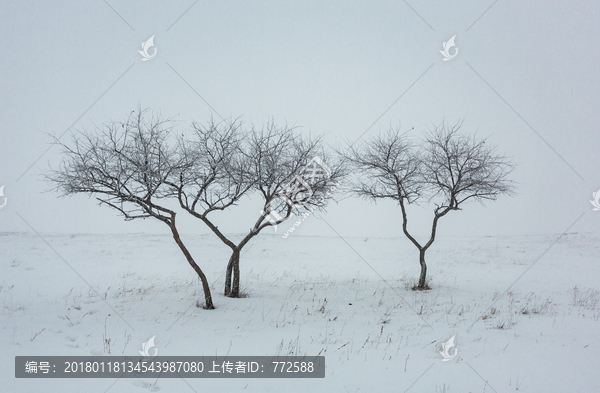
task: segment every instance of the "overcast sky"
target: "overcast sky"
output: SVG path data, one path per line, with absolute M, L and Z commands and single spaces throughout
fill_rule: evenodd
M 443 218 L 439 225 L 440 234 L 475 235 L 503 235 L 598 231 L 600 211 L 592 211 L 592 193 L 600 188 L 600 139 L 598 116 L 600 105 L 600 76 L 598 65 L 600 41 L 600 3 L 596 1 L 383 1 L 279 1 L 169 2 L 112 0 L 104 1 L 0 2 L 0 183 L 8 202 L 0 212 L 0 232 L 82 233 L 169 232 L 165 225 L 153 221 L 125 222 L 116 213 L 83 196 L 60 198 L 41 181 L 40 173 L 60 161 L 59 148 L 51 147 L 49 134 L 59 136 L 71 129 L 89 129 L 111 120 L 120 120 L 139 105 L 175 117 L 183 129 L 193 120 L 205 123 L 211 116 L 242 117 L 246 122 L 260 124 L 269 119 L 299 127 L 303 132 L 325 133 L 327 142 L 368 138 L 394 125 L 419 138 L 427 128 L 445 121 L 452 123 L 464 118 L 463 131 L 486 137 L 519 165 L 513 175 L 518 184 L 518 196 L 502 198 L 483 207 L 475 202 Z M 342 236 L 401 236 L 400 209 L 393 203 L 377 203 L 351 198 L 330 207 L 325 219 Z M 229 232 L 246 232 L 255 222 L 260 206 L 254 201 L 244 201 L 238 209 L 221 215 L 218 221 Z M 431 218 L 431 205 L 410 209 L 409 226 L 422 235 L 428 231 Z M 336 236 L 329 226 L 313 217 L 305 221 L 297 232 L 304 235 Z M 443 61 L 442 44 L 454 35 L 458 54 L 451 61 Z M 153 35 L 157 56 L 142 62 L 141 44 Z M 199 221 L 184 219 L 182 232 L 207 233 Z M 282 223 L 278 234 L 290 227 Z

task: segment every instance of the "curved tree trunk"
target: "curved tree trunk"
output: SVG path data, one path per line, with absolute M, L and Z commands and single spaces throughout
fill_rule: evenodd
M 201 269 L 195 262 L 191 255 L 183 243 L 175 226 L 174 217 L 170 226 L 172 231 L 173 237 L 175 241 L 180 248 L 189 263 L 200 278 L 202 284 L 205 297 L 205 309 L 214 309 L 214 305 L 212 299 L 210 288 L 206 277 Z
M 427 266 L 425 260 L 425 255 L 426 249 L 420 249 L 419 255 L 420 253 L 419 259 L 421 270 L 420 276 L 417 288 L 420 290 L 428 289 L 427 285 L 426 284 L 426 280 Z

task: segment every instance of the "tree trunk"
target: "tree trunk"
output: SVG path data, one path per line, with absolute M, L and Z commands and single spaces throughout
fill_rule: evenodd
M 230 246 L 233 250 L 233 252 L 228 263 L 225 281 L 225 296 L 236 298 L 240 297 L 240 271 L 239 264 L 241 251 L 246 244 L 261 231 L 256 229 L 259 222 L 255 225 L 255 230 L 252 230 L 236 247 Z M 233 277 L 233 283 L 232 280 L 232 275 Z
M 231 297 L 238 298 L 240 294 L 240 274 L 239 263 L 240 255 L 239 248 L 236 252 L 236 255 L 233 268 L 234 268 L 233 287 L 232 285 Z
M 234 254 L 233 253 L 230 257 L 226 270 L 226 275 L 224 285 L 224 296 L 229 296 L 231 292 L 232 277 L 233 265 L 234 261 L 233 263 Z
M 171 227 L 173 237 L 177 244 L 180 248 L 189 263 L 200 278 L 202 283 L 203 288 L 205 297 L 205 309 L 214 309 L 214 305 L 213 303 L 209 285 L 205 275 L 199 266 L 195 262 L 191 255 L 181 240 L 175 225 L 173 217 Z
M 226 273 L 224 295 L 230 297 L 239 297 L 239 249 L 235 249 L 232 254 L 228 263 Z M 233 276 L 233 285 L 232 282 L 232 274 Z
M 427 266 L 425 260 L 425 255 L 426 249 L 420 249 L 420 259 L 421 271 L 417 289 L 421 290 L 428 289 L 426 285 L 426 280 Z

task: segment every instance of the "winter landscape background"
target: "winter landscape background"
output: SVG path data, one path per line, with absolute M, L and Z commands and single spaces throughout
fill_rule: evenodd
M 600 187 L 598 171 L 600 80 L 597 68 L 600 6 L 593 1 L 521 2 L 500 0 L 496 2 L 273 2 L 37 2 L 0 4 L 0 65 L 0 181 L 7 203 L 0 211 L 1 380 L 8 391 L 257 391 L 306 391 L 553 392 L 598 390 L 598 276 L 599 212 L 588 202 Z M 247 123 L 263 124 L 271 118 L 309 133 L 325 133 L 327 143 L 354 142 L 398 125 L 416 139 L 433 125 L 465 119 L 462 131 L 486 137 L 516 161 L 517 194 L 483 206 L 473 203 L 441 220 L 437 240 L 428 253 L 432 290 L 420 293 L 409 290 L 418 274 L 418 252 L 402 234 L 400 211 L 394 203 L 374 203 L 350 197 L 329 205 L 327 215 L 310 217 L 286 239 L 280 237 L 291 224 L 261 234 L 244 251 L 241 262 L 244 299 L 230 299 L 221 295 L 228 250 L 199 222 L 181 215 L 180 231 L 212 285 L 216 311 L 195 307 L 202 291 L 197 279 L 162 224 L 148 220 L 128 222 L 86 197 L 57 198 L 40 175 L 62 158 L 50 139 L 124 117 L 139 105 L 176 117 L 178 124 L 242 116 Z M 110 354 L 137 354 L 142 344 L 155 334 L 160 355 L 233 355 L 320 354 L 326 356 L 326 378 L 317 380 L 35 380 L 14 378 L 15 355 L 107 355 L 106 338 L 111 340 Z M 220 215 L 219 226 L 229 234 L 243 233 L 254 223 L 260 204 L 245 198 L 237 208 Z M 410 226 L 419 237 L 428 236 L 432 206 L 411 208 Z M 451 362 L 441 362 L 440 345 L 455 334 L 458 354 Z M 155 35 L 156 58 L 141 62 L 140 44 Z M 442 44 L 456 34 L 457 57 L 443 62 Z

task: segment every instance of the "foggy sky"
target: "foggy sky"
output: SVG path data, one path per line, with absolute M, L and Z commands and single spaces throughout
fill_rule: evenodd
M 445 119 L 450 124 L 464 118 L 463 131 L 485 137 L 518 164 L 513 176 L 518 183 L 518 195 L 482 205 L 474 202 L 440 220 L 439 235 L 519 235 L 598 231 L 600 212 L 591 210 L 592 193 L 600 188 L 598 113 L 600 106 L 600 77 L 598 66 L 600 39 L 600 3 L 592 1 L 471 1 L 449 2 L 404 1 L 198 2 L 115 1 L 72 1 L 0 2 L 0 183 L 9 202 L 0 212 L 0 232 L 81 233 L 168 232 L 166 225 L 151 220 L 128 222 L 86 196 L 59 198 L 41 179 L 40 173 L 61 160 L 58 147 L 51 147 L 49 134 L 59 136 L 71 129 L 88 129 L 112 120 L 120 120 L 139 105 L 175 117 L 182 130 L 193 120 L 204 123 L 211 117 L 243 117 L 245 122 L 259 125 L 273 118 L 279 124 L 297 125 L 304 133 L 325 133 L 327 142 L 357 141 L 398 125 L 416 138 Z M 329 207 L 325 223 L 311 216 L 295 233 L 306 235 L 336 236 L 330 225 L 342 236 L 402 236 L 400 209 L 392 201 L 378 204 L 351 197 Z M 237 209 L 212 216 L 226 232 L 246 232 L 255 222 L 260 206 L 259 200 L 244 200 Z M 432 207 L 425 205 L 409 209 L 409 227 L 423 236 L 430 229 Z M 141 43 L 153 35 L 157 53 L 153 60 L 141 61 Z M 183 233 L 208 233 L 204 225 L 181 214 Z M 443 62 L 442 43 L 456 34 L 457 57 Z M 282 234 L 291 224 L 283 223 L 277 233 Z

